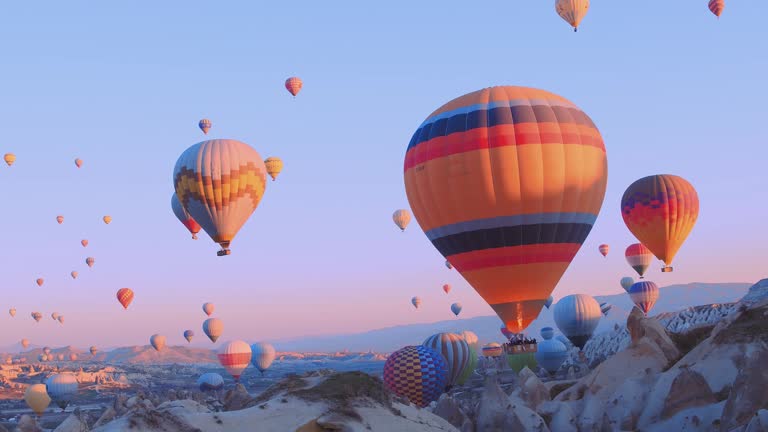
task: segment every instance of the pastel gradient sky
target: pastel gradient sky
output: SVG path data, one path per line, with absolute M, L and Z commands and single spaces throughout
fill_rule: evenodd
M 554 293 L 557 298 L 573 293 L 603 294 L 620 292 L 619 277 L 632 274 L 622 251 L 633 240 L 620 217 L 619 200 L 626 186 L 639 177 L 660 172 L 681 175 L 696 186 L 701 200 L 701 216 L 669 275 L 650 269 L 650 277 L 661 285 L 692 282 L 752 282 L 766 276 L 768 199 L 767 58 L 765 48 L 768 1 L 730 2 L 719 21 L 706 9 L 707 0 L 666 2 L 656 7 L 596 1 L 576 34 L 555 13 L 552 1 L 516 0 L 469 2 L 433 0 L 248 2 L 157 1 L 103 2 L 70 1 L 35 4 L 14 1 L 3 8 L 0 108 L 0 152 L 13 152 L 19 157 L 13 168 L 0 167 L 4 207 L 0 315 L 0 344 L 11 344 L 26 336 L 33 344 L 109 346 L 146 343 L 153 332 L 167 335 L 169 344 L 181 344 L 187 327 L 198 333 L 195 344 L 212 347 L 202 334 L 202 302 L 213 301 L 226 327 L 222 339 L 271 340 L 294 336 L 360 331 L 392 325 L 450 319 L 452 301 L 464 303 L 463 318 L 493 313 L 457 273 L 448 270 L 415 221 L 404 234 L 390 221 L 393 210 L 407 206 L 402 173 L 403 154 L 412 134 L 427 115 L 452 98 L 490 85 L 523 85 L 546 89 L 568 98 L 588 113 L 604 135 L 609 163 L 608 191 L 595 227 Z M 214 122 L 210 137 L 239 139 L 250 144 L 264 156 L 280 155 L 286 166 L 278 181 L 269 184 L 261 205 L 236 237 L 229 258 L 215 257 L 216 247 L 204 233 L 195 243 L 170 211 L 171 175 L 178 154 L 203 138 L 196 121 L 205 116 Z M 134 289 L 137 298 L 126 312 L 115 301 L 115 290 L 126 286 Z M 282 86 L 290 75 L 301 76 L 306 86 L 294 101 Z M 596 246 L 606 241 L 614 248 L 606 260 L 599 255 Z M 423 297 L 423 308 L 416 312 L 409 303 L 413 294 Z M 50 319 L 53 310 L 66 316 L 63 327 Z M 34 309 L 46 315 L 38 325 L 29 316 Z M 455 287 L 448 297 L 440 288 L 446 281 Z M 114 216 L 111 226 L 100 222 L 104 213 Z M 84 265 L 86 256 L 96 257 L 93 270 Z M 14 320 L 4 310 L 13 305 L 19 312 Z M 84 159 L 83 169 L 74 168 L 75 156 Z M 83 237 L 92 242 L 86 250 L 78 244 Z M 33 281 L 39 276 L 47 280 L 41 289 Z M 57 213 L 66 216 L 63 226 L 55 222 Z M 77 281 L 68 276 L 72 269 L 81 272 Z

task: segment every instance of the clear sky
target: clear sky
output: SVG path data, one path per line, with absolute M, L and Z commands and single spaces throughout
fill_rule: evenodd
M 463 302 L 462 318 L 493 313 L 455 271 L 450 271 L 414 221 L 404 234 L 392 224 L 391 212 L 407 205 L 402 172 L 405 149 L 415 129 L 435 108 L 462 94 L 492 85 L 522 85 L 548 89 L 577 103 L 601 129 L 607 148 L 610 175 L 606 197 L 595 227 L 554 293 L 558 298 L 571 293 L 605 294 L 619 292 L 618 278 L 632 274 L 622 254 L 632 239 L 619 214 L 619 200 L 625 188 L 638 177 L 660 173 L 680 174 L 696 186 L 702 206 L 699 221 L 675 261 L 675 272 L 662 275 L 656 265 L 648 273 L 660 285 L 693 282 L 752 282 L 766 276 L 768 160 L 768 58 L 765 54 L 767 1 L 728 2 L 720 21 L 707 10 L 707 0 L 636 4 L 594 1 L 577 34 L 557 16 L 551 1 L 530 0 L 467 2 L 434 0 L 370 2 L 351 1 L 231 2 L 171 1 L 12 3 L 3 6 L 0 105 L 0 153 L 13 152 L 19 157 L 14 167 L 0 167 L 0 185 L 4 204 L 0 308 L 17 307 L 16 319 L 0 314 L 0 345 L 27 337 L 35 344 L 115 345 L 146 344 L 151 333 L 167 334 L 169 344 L 182 343 L 182 331 L 191 327 L 203 343 L 201 303 L 212 300 L 225 324 L 223 339 L 270 340 L 303 335 L 361 331 L 385 326 L 450 318 L 449 304 Z M 264 156 L 281 156 L 286 166 L 277 182 L 269 183 L 263 202 L 232 243 L 232 256 L 216 257 L 217 246 L 204 234 L 194 242 L 170 210 L 172 168 L 180 152 L 204 138 L 196 123 L 205 116 L 214 122 L 210 137 L 239 139 L 250 144 Z M 116 303 L 115 290 L 126 285 L 136 292 L 136 300 L 126 312 Z M 295 100 L 282 88 L 285 78 L 300 75 L 305 87 Z M 606 242 L 614 248 L 606 260 L 599 255 L 596 245 Z M 423 308 L 416 312 L 409 303 L 413 294 L 423 297 Z M 63 327 L 50 319 L 53 310 L 66 316 Z M 34 309 L 46 315 L 38 325 L 29 316 Z M 440 289 L 446 281 L 455 287 L 448 297 Z M 86 256 L 96 257 L 93 270 L 84 265 Z M 110 226 L 100 222 L 105 213 L 115 218 Z M 74 168 L 74 157 L 84 159 L 83 169 Z M 77 281 L 68 276 L 72 269 L 81 272 Z M 59 213 L 66 217 L 63 226 L 54 221 Z M 85 250 L 78 242 L 84 237 L 91 241 Z M 45 277 L 43 288 L 33 281 Z

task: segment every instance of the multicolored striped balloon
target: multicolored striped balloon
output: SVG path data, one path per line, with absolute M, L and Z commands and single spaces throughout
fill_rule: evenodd
M 674 257 L 694 227 L 699 211 L 699 201 L 697 193 L 693 186 L 683 178 L 673 175 L 654 175 L 639 179 L 629 186 L 622 197 L 621 204 L 622 216 L 627 227 L 657 258 L 667 264 L 661 272 L 671 272 Z
M 268 173 L 274 182 L 277 177 L 283 169 L 283 164 L 282 160 L 278 157 L 268 157 L 264 162 Z
M 654 260 L 654 256 L 650 249 L 640 243 L 635 243 L 628 246 L 625 252 L 625 257 L 630 266 L 638 273 L 641 279 L 643 278 L 645 273 Z
M 383 379 L 385 384 L 389 390 L 398 395 L 406 398 L 415 405 L 422 408 L 437 400 L 442 393 L 447 384 L 448 374 L 448 368 L 443 356 L 431 348 L 422 345 L 420 346 L 407 346 L 391 354 L 387 359 L 384 366 Z
M 122 288 L 117 291 L 116 296 L 121 305 L 126 309 L 130 305 L 134 298 L 134 292 L 129 288 Z
M 465 95 L 447 103 L 429 116 L 415 132 L 408 146 L 404 163 L 404 180 L 410 207 L 417 221 L 435 247 L 462 275 L 494 310 L 511 331 L 519 334 L 537 317 L 546 301 L 591 230 L 603 202 L 607 180 L 607 159 L 602 137 L 590 118 L 570 101 L 547 91 L 529 88 L 508 86 L 488 88 Z
M 477 367 L 478 359 L 477 353 L 476 349 L 470 346 L 470 355 L 469 360 L 465 368 L 459 377 L 456 382 L 459 385 L 464 385 L 468 379 L 472 376 Z
M 191 341 L 194 336 L 194 332 L 191 330 L 185 330 L 183 334 L 184 337 L 188 342 L 192 342 Z
M 446 361 L 448 369 L 448 376 L 446 385 L 450 386 L 454 385 L 466 366 L 470 359 L 470 349 L 468 343 L 460 336 L 453 333 L 438 333 L 427 338 L 421 345 L 428 347 L 441 354 Z
M 500 357 L 503 353 L 503 349 L 501 345 L 495 342 L 487 344 L 482 348 L 482 355 L 486 357 Z
M 609 253 L 610 247 L 608 244 L 600 244 L 598 250 L 599 248 L 599 252 L 605 257 Z
M 639 281 L 631 286 L 628 293 L 629 293 L 630 297 L 636 306 L 646 315 L 653 307 L 659 296 L 659 288 L 654 282 L 648 281 Z
M 201 119 L 198 124 L 199 127 L 203 132 L 206 135 L 212 126 L 212 122 L 208 119 Z
M 219 351 L 217 355 L 220 363 L 229 374 L 238 382 L 243 371 L 247 368 L 250 363 L 252 355 L 252 351 L 250 346 L 246 342 L 235 340 L 224 345 Z
M 567 22 L 574 28 L 574 32 L 576 32 L 581 21 L 587 13 L 589 8 L 589 0 L 556 0 L 555 5 L 556 11 L 561 18 Z
M 285 88 L 295 97 L 303 87 L 303 82 L 300 78 L 296 77 L 291 77 L 285 80 Z
M 710 0 L 708 4 L 708 8 L 713 14 L 719 18 L 721 15 L 724 9 L 725 5 L 725 1 L 723 0 Z
M 223 248 L 216 254 L 220 256 L 230 255 L 229 247 L 231 242 L 259 204 L 266 189 L 266 168 L 262 158 L 256 150 L 242 142 L 230 139 L 218 139 L 200 142 L 190 147 L 182 153 L 176 163 L 173 174 L 173 182 L 176 194 L 183 207 L 211 238 Z

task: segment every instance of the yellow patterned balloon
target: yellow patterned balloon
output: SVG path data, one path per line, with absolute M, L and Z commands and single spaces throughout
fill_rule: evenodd
M 269 157 L 264 161 L 266 166 L 267 172 L 271 177 L 274 182 L 275 178 L 279 175 L 283 168 L 283 163 L 281 159 L 277 157 Z
M 266 188 L 266 180 L 267 170 L 263 160 L 257 151 L 245 143 L 230 139 L 217 139 L 199 142 L 185 150 L 176 162 L 173 175 L 174 187 L 179 200 L 184 208 L 213 240 L 223 248 L 217 254 L 221 256 L 230 254 L 229 245 L 237 233 L 260 203 Z

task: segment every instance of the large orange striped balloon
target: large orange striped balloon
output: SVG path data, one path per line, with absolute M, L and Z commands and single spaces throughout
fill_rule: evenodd
M 621 206 L 622 216 L 627 227 L 657 258 L 666 264 L 661 272 L 672 272 L 671 264 L 677 252 L 692 230 L 698 217 L 699 207 L 698 196 L 693 186 L 683 178 L 673 175 L 654 175 L 639 179 L 629 186 L 622 197 Z
M 550 92 L 530 88 L 509 86 L 488 88 L 462 96 L 444 105 L 428 117 L 413 135 L 406 154 L 404 166 L 405 187 L 413 214 L 429 239 L 495 311 L 510 331 L 520 333 L 538 316 L 546 301 L 591 230 L 603 202 L 607 179 L 607 159 L 602 137 L 590 118 L 571 102 Z

